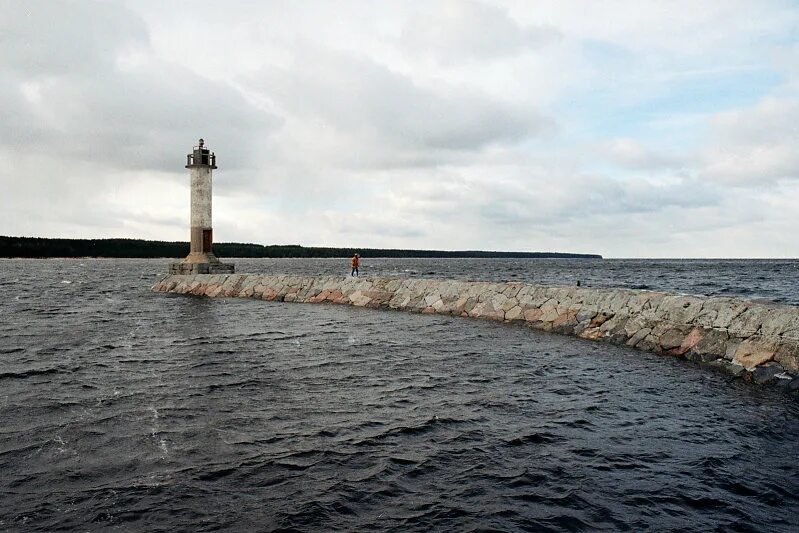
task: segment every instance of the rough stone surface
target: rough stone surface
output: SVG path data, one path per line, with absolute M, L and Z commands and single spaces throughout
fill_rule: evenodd
M 799 381 L 799 308 L 724 298 L 706 298 L 647 291 L 539 286 L 520 283 L 498 283 L 419 279 L 359 278 L 327 276 L 311 277 L 280 275 L 254 275 L 214 272 L 206 274 L 187 273 L 167 276 L 153 286 L 153 291 L 211 297 L 243 297 L 273 301 L 344 304 L 373 308 L 384 308 L 524 323 L 536 329 L 574 335 L 585 339 L 623 344 L 642 350 L 682 357 L 695 362 L 717 367 L 735 376 L 743 375 L 755 383 L 776 383 L 786 390 L 797 390 Z
M 748 369 L 751 369 L 773 360 L 780 345 L 772 338 L 768 338 L 760 336 L 753 336 L 748 339 L 744 340 L 738 347 L 733 357 L 733 362 L 741 365 Z
M 799 374 L 799 341 L 795 341 L 787 342 L 783 341 L 778 348 L 775 355 L 775 360 L 783 366 L 787 370 L 796 374 Z

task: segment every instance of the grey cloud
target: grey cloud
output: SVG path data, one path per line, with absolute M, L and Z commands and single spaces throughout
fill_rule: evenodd
M 691 178 L 687 179 L 677 179 L 672 182 L 658 183 L 647 180 L 636 179 L 623 182 L 615 182 L 608 189 L 603 199 L 609 209 L 616 212 L 625 213 L 651 213 L 674 207 L 679 208 L 696 208 L 717 205 L 719 201 L 719 189 Z
M 420 221 L 430 227 L 440 228 L 434 235 L 445 228 L 454 233 L 466 233 L 481 239 L 499 238 L 505 242 L 526 235 L 543 235 L 556 236 L 564 228 L 570 227 L 577 231 L 593 235 L 601 233 L 592 226 L 612 217 L 615 225 L 629 223 L 638 219 L 663 222 L 672 218 L 675 212 L 705 220 L 702 211 L 719 209 L 724 197 L 719 187 L 693 179 L 673 178 L 664 182 L 641 179 L 621 181 L 602 175 L 570 174 L 557 175 L 532 167 L 473 169 L 467 166 L 462 168 L 435 169 L 422 174 L 420 170 L 406 170 L 404 178 L 391 180 L 387 197 L 383 202 L 398 220 Z M 620 227 L 613 230 L 612 238 L 621 231 Z
M 173 214 L 156 214 L 144 213 L 140 211 L 128 211 L 124 213 L 125 221 L 134 221 L 141 224 L 141 223 L 162 226 L 170 226 L 185 230 L 186 222 L 186 218 Z M 119 214 L 115 213 L 114 217 L 118 218 Z
M 529 105 L 509 105 L 493 101 L 487 96 L 460 87 L 422 88 L 408 78 L 366 58 L 327 50 L 299 47 L 293 68 L 267 68 L 255 79 L 248 80 L 250 87 L 273 100 L 279 107 L 307 122 L 334 129 L 338 136 L 351 137 L 354 141 L 380 153 L 387 146 L 405 150 L 395 158 L 413 161 L 437 151 L 455 151 L 474 150 L 493 143 L 511 143 L 544 133 L 552 126 L 551 121 Z
M 409 238 L 420 238 L 426 236 L 427 232 L 421 228 L 419 222 L 392 220 L 383 213 L 375 214 L 347 214 L 327 215 L 327 221 L 336 228 L 337 232 L 347 235 L 369 235 L 386 237 Z
M 767 97 L 748 109 L 718 114 L 712 122 L 711 136 L 708 147 L 704 151 L 700 176 L 704 179 L 740 186 L 757 186 L 770 184 L 779 180 L 799 178 L 799 126 L 799 99 Z
M 673 232 L 697 231 L 709 233 L 722 230 L 731 224 L 744 224 L 757 214 L 740 214 L 730 218 L 722 187 L 692 179 L 673 178 L 665 181 L 639 180 L 620 181 L 603 175 L 568 174 L 555 175 L 536 168 L 494 169 L 475 169 L 468 166 L 460 170 L 455 168 L 433 170 L 426 181 L 418 170 L 404 170 L 408 178 L 392 180 L 389 194 L 380 202 L 395 220 L 414 221 L 418 227 L 436 228 L 426 237 L 442 246 L 457 246 L 447 243 L 447 238 L 456 238 L 463 242 L 483 242 L 483 247 L 502 242 L 506 249 L 553 249 L 603 252 L 607 243 L 618 246 L 625 241 L 634 242 L 646 227 L 648 250 L 656 249 L 655 242 L 672 243 L 682 238 Z
M 27 76 L 48 76 L 79 73 L 90 75 L 98 69 L 107 70 L 113 67 L 115 56 L 107 53 L 131 43 L 147 42 L 147 31 L 143 22 L 122 6 L 109 2 L 26 0 L 22 1 L 4 0 L 0 3 L 2 15 L 0 19 L 0 50 L 6 51 L 1 64 L 6 68 L 17 71 Z
M 606 158 L 620 167 L 637 170 L 683 169 L 696 163 L 696 157 L 649 149 L 633 139 L 625 138 L 620 138 L 601 145 L 597 151 L 599 157 Z
M 211 147 L 226 154 L 219 162 L 232 166 L 250 163 L 254 149 L 279 123 L 275 118 L 252 107 L 238 92 L 223 84 L 202 78 L 183 66 L 162 62 L 149 52 L 147 35 L 141 22 L 134 14 L 112 4 L 79 2 L 62 4 L 35 3 L 14 3 L 24 23 L 2 39 L 3 55 L 13 59 L 0 66 L 0 109 L 9 120 L 0 132 L 0 143 L 15 149 L 63 156 L 67 160 L 86 159 L 128 169 L 176 170 L 181 168 L 181 154 L 186 153 L 199 136 L 208 136 Z M 116 62 L 126 46 L 137 47 L 141 62 L 122 69 Z
M 420 53 L 429 55 L 444 63 L 453 63 L 494 58 L 517 53 L 525 49 L 537 48 L 560 37 L 559 31 L 552 26 L 522 26 L 512 19 L 504 9 L 486 3 L 463 0 L 439 2 L 430 2 L 405 24 L 402 33 L 402 45 L 411 48 Z
M 199 136 L 207 136 L 211 147 L 224 153 L 228 165 L 248 163 L 253 142 L 260 142 L 277 123 L 274 119 L 251 108 L 232 90 L 200 78 L 191 72 L 176 66 L 156 62 L 137 72 L 108 72 L 100 79 L 63 77 L 40 88 L 41 103 L 22 102 L 21 108 L 9 111 L 18 117 L 13 128 L 0 135 L 0 142 L 27 150 L 35 149 L 52 154 L 57 153 L 69 159 L 91 159 L 130 169 L 174 170 L 181 167 L 181 154 L 186 153 Z
M 528 181 L 522 178 L 511 180 L 499 180 L 495 183 L 485 182 L 473 184 L 454 204 L 439 206 L 438 214 L 445 218 L 461 211 L 477 213 L 490 226 L 511 226 L 527 224 L 542 226 L 557 225 L 566 220 L 580 219 L 612 213 L 618 215 L 646 214 L 653 215 L 669 209 L 693 209 L 718 205 L 719 201 L 718 190 L 714 186 L 690 179 L 678 179 L 671 183 L 659 184 L 644 180 L 630 180 L 622 182 L 600 175 L 578 175 L 574 176 L 539 176 Z

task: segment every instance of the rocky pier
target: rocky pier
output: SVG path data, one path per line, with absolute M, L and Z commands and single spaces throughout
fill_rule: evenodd
M 649 352 L 687 359 L 760 384 L 769 383 L 795 392 L 799 391 L 799 307 L 717 297 L 703 297 L 641 290 L 543 286 L 514 282 L 503 283 L 424 279 L 360 278 L 334 276 L 317 276 L 231 274 L 170 275 L 152 286 L 155 292 L 211 297 L 250 298 L 269 301 L 346 304 L 356 306 L 468 317 L 523 324 L 538 330 L 571 335 L 584 339 L 614 343 Z

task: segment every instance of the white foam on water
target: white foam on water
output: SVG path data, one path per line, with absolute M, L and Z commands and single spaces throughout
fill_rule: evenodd
M 163 453 L 162 458 L 165 458 L 169 453 L 169 452 L 166 439 L 162 438 L 159 441 L 159 447 Z
M 66 444 L 67 444 L 60 435 L 57 435 L 53 440 L 53 442 L 59 445 L 61 445 L 56 448 L 58 452 L 63 454 L 67 452 L 67 449 Z

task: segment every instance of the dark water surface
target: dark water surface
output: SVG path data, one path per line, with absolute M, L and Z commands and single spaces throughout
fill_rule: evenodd
M 305 531 L 797 531 L 799 500 L 799 401 L 776 390 L 748 385 L 673 359 L 494 322 L 327 305 L 307 305 L 155 295 L 148 290 L 168 262 L 138 260 L 0 261 L 0 530 Z M 364 273 L 564 282 L 570 274 L 594 285 L 646 284 L 655 288 L 714 294 L 748 289 L 751 296 L 796 303 L 795 265 L 786 261 L 713 266 L 713 262 L 629 263 L 588 262 L 570 267 L 562 263 L 468 260 L 366 260 Z M 318 260 L 237 261 L 239 271 L 332 273 L 342 262 Z

